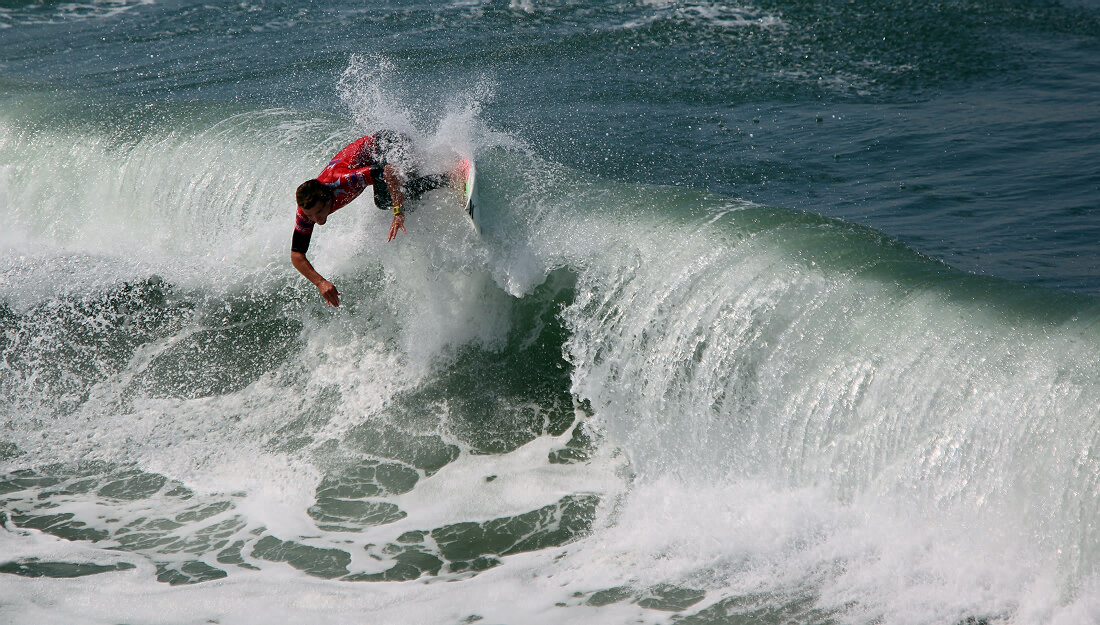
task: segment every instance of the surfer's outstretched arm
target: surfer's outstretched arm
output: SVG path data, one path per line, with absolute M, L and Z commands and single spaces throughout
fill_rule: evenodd
M 390 227 L 387 242 L 392 241 L 397 235 L 399 229 L 408 233 L 404 225 L 405 217 L 403 212 L 399 212 L 399 207 L 394 207 L 394 217 Z
M 323 299 L 329 304 L 333 306 L 339 306 L 339 298 L 340 294 L 334 285 L 318 273 L 313 267 L 303 252 L 291 251 L 291 260 L 294 267 L 306 278 L 317 287 Z
M 398 170 L 392 164 L 386 164 L 382 175 L 386 185 L 389 190 L 393 204 L 393 209 L 394 217 L 388 235 L 387 242 L 392 241 L 397 235 L 399 229 L 407 233 L 404 224 L 405 218 L 403 210 L 405 202 L 405 196 L 403 188 L 404 178 Z

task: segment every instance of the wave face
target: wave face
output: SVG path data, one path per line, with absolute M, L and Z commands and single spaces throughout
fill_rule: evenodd
M 295 2 L 229 5 L 95 0 L 81 4 L 14 2 L 0 10 L 0 491 L 0 621 L 20 624 L 219 623 L 628 623 L 854 625 L 1090 625 L 1100 621 L 1100 399 L 1093 173 L 1080 167 L 1096 154 L 1094 50 L 1099 29 L 1093 8 L 1005 1 L 986 5 L 880 1 L 835 7 L 797 1 L 743 6 L 702 1 L 393 3 L 322 10 Z M 458 154 L 477 154 L 486 225 L 477 237 L 444 189 L 419 201 L 396 243 L 384 241 L 389 219 L 364 195 L 315 232 L 309 258 L 342 292 L 342 306 L 330 309 L 288 262 L 294 189 L 354 137 L 383 126 L 410 133 L 426 171 L 444 171 Z
M 328 310 L 285 260 L 290 224 L 282 187 L 256 178 L 257 162 L 275 179 L 303 179 L 350 131 L 338 121 L 277 109 L 218 111 L 182 106 L 110 116 L 30 89 L 16 98 L 0 127 L 6 219 L 2 336 L 3 582 L 15 622 L 31 622 L 57 605 L 91 605 L 74 620 L 105 623 L 119 615 L 169 623 L 200 599 L 224 614 L 354 615 L 365 609 L 395 620 L 528 622 L 662 620 L 671 613 L 703 623 L 782 618 L 800 622 L 1071 622 L 1094 609 L 1097 551 L 1096 366 L 1097 300 L 958 272 L 862 226 L 687 189 L 609 182 L 541 160 L 461 106 L 431 123 L 409 120 L 432 161 L 475 144 L 482 156 L 485 235 L 476 238 L 442 191 L 425 199 L 398 244 L 384 244 L 385 215 L 361 201 L 335 216 L 310 253 L 344 292 L 345 306 Z M 493 600 L 513 589 L 523 601 Z M 105 583 L 113 598 L 93 599 Z

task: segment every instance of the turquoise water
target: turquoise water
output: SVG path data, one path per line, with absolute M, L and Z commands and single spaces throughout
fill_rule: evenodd
M 1100 504 L 1098 202 L 1100 195 L 1100 9 L 1089 2 L 1041 3 L 393 2 L 331 8 L 300 2 L 211 4 L 119 1 L 82 3 L 13 2 L 0 9 L 0 399 L 0 623 L 509 623 L 1086 624 L 1100 621 Z M 387 216 L 360 198 L 316 231 L 309 258 L 344 294 L 341 308 L 328 308 L 288 261 L 294 189 L 351 139 L 383 126 L 412 134 L 428 166 L 444 168 L 455 153 L 477 154 L 486 224 L 478 238 L 442 190 L 424 198 L 396 242 L 386 244 Z

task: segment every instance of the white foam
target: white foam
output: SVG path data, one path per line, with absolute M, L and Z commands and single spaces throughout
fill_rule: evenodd
M 623 486 L 619 473 L 623 469 L 622 459 L 605 452 L 588 462 L 575 464 L 548 464 L 546 460 L 549 452 L 564 445 L 568 438 L 567 434 L 560 437 L 542 436 L 508 454 L 482 456 L 466 454 L 446 466 L 434 475 L 422 480 L 414 490 L 389 500 L 411 513 L 409 518 L 396 527 L 398 534 L 402 527 L 438 527 L 453 523 L 472 521 L 476 522 L 521 514 L 552 504 L 569 495 L 588 493 L 604 495 L 617 493 Z M 454 493 L 477 493 L 477 497 L 456 497 Z

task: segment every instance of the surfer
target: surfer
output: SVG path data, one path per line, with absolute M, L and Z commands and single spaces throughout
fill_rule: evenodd
M 331 214 L 354 200 L 369 186 L 374 186 L 374 202 L 380 210 L 392 209 L 394 217 L 389 230 L 387 241 L 392 241 L 400 230 L 406 232 L 404 207 L 406 200 L 415 200 L 426 191 L 446 185 L 449 179 L 446 174 L 423 176 L 416 175 L 410 137 L 402 133 L 384 130 L 375 134 L 362 137 L 343 148 L 325 167 L 318 177 L 302 183 L 296 190 L 297 213 L 291 248 L 291 260 L 294 267 L 317 287 L 324 300 L 333 306 L 338 306 L 340 294 L 336 287 L 317 272 L 306 257 L 314 225 L 324 225 Z

